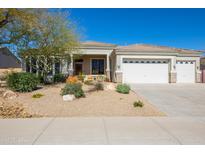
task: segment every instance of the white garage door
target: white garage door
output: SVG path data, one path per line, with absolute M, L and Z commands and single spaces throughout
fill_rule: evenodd
M 122 65 L 123 73 L 123 83 L 168 83 L 168 60 L 147 60 L 129 59 L 123 59 L 123 67 Z
M 195 62 L 191 61 L 177 61 L 176 65 L 177 79 L 177 83 L 195 83 Z

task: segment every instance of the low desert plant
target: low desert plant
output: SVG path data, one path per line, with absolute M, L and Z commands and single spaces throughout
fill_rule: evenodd
M 129 94 L 130 88 L 130 86 L 126 84 L 118 84 L 116 88 L 116 91 L 120 93 L 127 94 Z
M 21 72 L 19 73 L 14 73 L 8 74 L 7 79 L 7 84 L 9 88 L 15 91 L 22 92 L 30 92 L 36 89 L 38 84 L 39 84 L 39 80 L 38 79 L 34 74 L 30 73 Z
M 53 78 L 54 83 L 56 83 L 65 82 L 66 78 L 64 74 L 58 73 L 59 74 L 55 74 Z
M 95 88 L 98 92 L 100 90 L 104 90 L 104 86 L 102 82 L 98 82 L 95 84 Z
M 85 76 L 82 72 L 80 74 L 79 72 L 78 79 L 79 80 L 81 81 L 84 82 Z
M 142 101 L 135 101 L 133 104 L 134 107 L 143 107 L 144 105 Z
M 37 94 L 32 95 L 32 98 L 41 98 L 43 95 L 44 97 L 44 95 L 40 93 L 35 93 Z
M 98 82 L 103 81 L 105 80 L 105 76 L 101 75 L 98 75 L 96 78 L 96 79 Z
M 79 83 L 73 83 L 71 84 L 66 84 L 64 88 L 61 89 L 61 95 L 64 95 L 71 94 L 75 95 L 76 98 L 83 97 L 85 97 L 84 91 L 82 89 L 82 85 Z
M 66 83 L 71 84 L 77 83 L 78 81 L 78 80 L 77 76 L 70 76 L 66 79 Z
M 92 80 L 86 80 L 85 79 L 84 84 L 89 85 L 93 85 L 94 84 Z

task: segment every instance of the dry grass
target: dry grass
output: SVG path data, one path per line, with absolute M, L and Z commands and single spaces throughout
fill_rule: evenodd
M 21 72 L 23 70 L 20 68 L 9 68 L 5 69 L 1 68 L 0 71 L 0 75 L 3 74 L 11 72 Z
M 22 104 L 16 102 L 12 102 L 12 103 L 5 100 L 1 98 L 0 99 L 0 118 L 26 118 L 37 117 L 41 117 L 38 115 L 33 115 L 28 113 L 25 109 Z

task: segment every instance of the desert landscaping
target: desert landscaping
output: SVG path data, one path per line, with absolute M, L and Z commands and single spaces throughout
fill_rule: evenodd
M 116 85 L 112 83 L 105 84 L 104 90 L 97 91 L 91 90 L 93 86 L 84 85 L 83 88 L 85 92 L 85 97 L 77 98 L 72 101 L 64 101 L 60 93 L 61 89 L 66 84 L 62 83 L 63 84 L 49 85 L 43 87 L 43 88 L 27 93 L 16 93 L 17 98 L 5 99 L 1 98 L 1 101 L 4 101 L 4 104 L 16 106 L 19 108 L 23 108 L 23 115 L 18 115 L 21 117 L 26 117 L 24 118 L 33 117 L 63 117 L 86 116 L 164 116 L 165 114 L 161 112 L 155 107 L 132 91 L 128 94 L 122 94 L 115 91 L 115 88 L 109 88 Z M 133 101 L 141 100 L 145 104 L 141 107 L 135 108 L 133 105 Z M 33 98 L 31 97 L 36 94 L 40 94 L 43 95 L 39 98 Z M 0 115 L 0 117 L 7 118 L 14 116 L 4 116 Z

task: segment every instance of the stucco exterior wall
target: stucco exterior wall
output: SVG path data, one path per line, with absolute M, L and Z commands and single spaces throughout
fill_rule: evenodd
M 111 63 L 110 68 L 111 66 L 110 71 L 111 77 L 111 81 L 116 82 L 115 76 L 116 64 L 116 56 L 113 52 L 110 57 L 110 61 Z
M 123 73 L 121 72 L 116 71 L 115 74 L 115 82 L 120 83 L 124 82 L 123 81 Z
M 203 73 L 199 72 L 196 72 L 196 83 L 201 83 L 202 81 L 202 75 L 201 74 Z
M 177 73 L 175 72 L 170 72 L 169 75 L 169 83 L 176 83 L 177 79 Z

